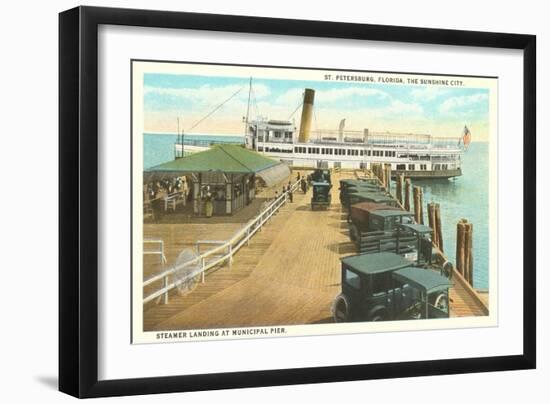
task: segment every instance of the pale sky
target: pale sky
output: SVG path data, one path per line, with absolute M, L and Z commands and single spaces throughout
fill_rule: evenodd
M 430 134 L 436 136 L 456 137 L 461 135 L 465 124 L 470 128 L 473 141 L 487 141 L 489 131 L 489 93 L 488 89 L 472 88 L 397 85 L 373 83 L 354 83 L 327 81 L 313 81 L 270 79 L 253 79 L 253 93 L 249 120 L 259 115 L 274 119 L 284 120 L 293 118 L 299 127 L 301 108 L 291 115 L 301 103 L 304 88 L 315 88 L 315 118 L 312 124 L 312 130 L 323 129 L 337 129 L 341 119 L 346 118 L 346 130 L 362 130 L 367 127 L 370 131 Z M 180 120 L 180 126 L 188 133 L 221 134 L 243 135 L 243 118 L 246 114 L 248 94 L 248 79 L 239 78 L 173 74 L 156 74 L 146 73 L 144 77 L 144 127 L 146 133 L 176 133 L 178 116 Z M 193 128 L 196 123 L 207 115 L 216 107 L 237 92 L 234 97 L 209 117 Z

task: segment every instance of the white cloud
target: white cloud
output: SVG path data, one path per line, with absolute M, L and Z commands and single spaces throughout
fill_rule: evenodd
M 422 88 L 418 88 L 411 91 L 412 97 L 416 100 L 431 101 L 439 97 L 449 93 L 449 90 L 445 88 L 429 86 Z
M 321 103 L 324 105 L 351 99 L 354 97 L 376 97 L 379 99 L 387 99 L 391 98 L 388 94 L 380 90 L 360 87 L 346 87 L 344 88 L 326 90 L 316 90 L 315 97 L 316 103 Z M 284 93 L 275 100 L 276 103 L 282 105 L 296 105 L 302 100 L 304 88 L 294 88 Z
M 442 103 L 439 108 L 439 112 L 443 114 L 453 114 L 459 112 L 463 112 L 467 109 L 471 109 L 479 104 L 488 100 L 488 94 L 476 94 L 467 96 L 463 96 L 453 97 L 449 98 Z
M 422 114 L 423 110 L 421 106 L 415 103 L 406 103 L 399 100 L 393 100 L 391 104 L 387 107 L 381 109 L 381 112 L 386 115 L 399 115 L 406 114 L 411 115 Z
M 144 93 L 172 96 L 186 100 L 198 105 L 213 105 L 224 101 L 236 93 L 235 98 L 241 101 L 246 101 L 248 97 L 248 88 L 246 85 L 242 86 L 238 85 L 230 85 L 218 87 L 214 87 L 209 85 L 203 85 L 196 88 L 171 88 L 144 86 Z M 256 99 L 260 99 L 269 96 L 270 90 L 266 85 L 258 84 L 253 87 Z

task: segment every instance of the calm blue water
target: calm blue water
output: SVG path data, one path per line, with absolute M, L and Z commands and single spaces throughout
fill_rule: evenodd
M 474 247 L 474 287 L 479 288 L 488 288 L 488 254 L 489 248 L 488 239 L 488 143 L 474 142 L 463 156 L 463 176 L 453 180 L 417 180 L 412 183 L 424 187 L 424 205 L 431 201 L 440 203 L 445 253 L 454 264 L 455 260 L 456 236 L 456 223 L 462 218 L 467 219 L 474 227 L 473 239 Z M 144 167 L 148 168 L 174 159 L 174 145 L 177 135 L 156 135 L 144 134 Z M 218 140 L 228 142 L 243 143 L 243 138 L 239 136 L 223 136 L 185 135 L 187 140 Z M 427 214 L 427 209 L 425 205 L 423 213 Z
M 177 139 L 177 135 L 167 134 L 144 134 L 144 168 L 149 168 L 154 166 L 174 159 L 174 145 Z M 200 141 L 218 141 L 242 144 L 245 139 L 241 136 L 221 136 L 199 135 L 191 135 L 185 135 L 185 141 L 197 140 Z
M 455 264 L 456 240 L 456 224 L 462 218 L 467 219 L 473 226 L 474 284 L 475 288 L 488 288 L 489 246 L 489 237 L 488 214 L 489 210 L 488 195 L 489 180 L 488 175 L 489 154 L 488 142 L 475 142 L 470 144 L 468 150 L 464 153 L 462 167 L 463 175 L 453 180 L 436 180 L 412 181 L 417 185 L 422 186 L 424 191 L 424 205 L 425 223 L 427 223 L 427 211 L 426 204 L 433 201 L 439 203 L 441 212 L 443 237 L 445 254 Z

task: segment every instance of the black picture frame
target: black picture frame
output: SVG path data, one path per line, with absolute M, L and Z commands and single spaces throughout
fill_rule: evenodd
M 536 36 L 527 35 L 312 21 L 175 12 L 87 7 L 78 7 L 59 14 L 59 234 L 59 390 L 77 397 L 96 397 L 313 383 L 526 369 L 536 368 L 536 211 L 535 207 L 536 195 Z M 518 49 L 523 51 L 523 145 L 524 201 L 530 208 L 523 211 L 524 226 L 523 243 L 523 353 L 519 355 L 475 358 L 291 369 L 98 381 L 98 92 L 98 28 L 100 24 L 317 37 L 413 43 Z

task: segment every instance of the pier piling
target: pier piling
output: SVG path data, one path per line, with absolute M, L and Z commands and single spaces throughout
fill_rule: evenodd
M 456 248 L 456 267 L 459 273 L 464 276 L 465 275 L 464 268 L 464 254 L 465 232 L 465 226 L 466 220 L 462 218 L 457 224 Z
M 435 209 L 434 213 L 435 219 L 435 232 L 437 235 L 437 245 L 441 252 L 444 252 L 444 246 L 442 228 L 441 216 L 440 211 L 440 207 L 439 203 L 436 203 L 434 209 Z
M 433 229 L 433 236 L 432 240 L 435 245 L 443 252 L 443 237 L 442 233 L 441 224 L 440 205 L 437 203 L 428 203 L 427 208 L 428 219 L 428 223 L 429 227 Z
M 413 189 L 413 196 L 414 212 L 414 216 L 416 223 L 420 224 L 424 224 L 423 217 L 423 192 L 422 188 L 418 186 L 414 186 Z
M 391 189 L 391 164 L 385 164 L 384 167 L 386 183 L 386 188 L 389 193 Z
M 427 205 L 427 209 L 428 225 L 432 230 L 433 231 L 433 235 L 432 240 L 435 245 L 438 246 L 438 235 L 436 226 L 435 211 L 435 203 L 428 203 Z
M 466 280 L 469 284 L 473 286 L 473 224 L 469 223 L 466 219 L 461 219 L 457 225 L 457 234 L 456 257 L 456 268 Z
M 411 186 L 411 182 L 410 178 L 407 178 L 405 181 L 405 188 L 404 203 L 403 205 L 405 210 L 409 211 L 409 213 L 411 209 L 410 202 Z
M 464 266 L 466 274 L 465 277 L 469 284 L 473 286 L 473 255 L 472 251 L 473 237 L 473 225 L 470 223 L 465 223 L 465 235 L 464 240 L 465 238 L 464 249 Z
M 396 197 L 400 204 L 403 205 L 403 191 L 404 179 L 404 175 L 399 173 L 396 177 Z

